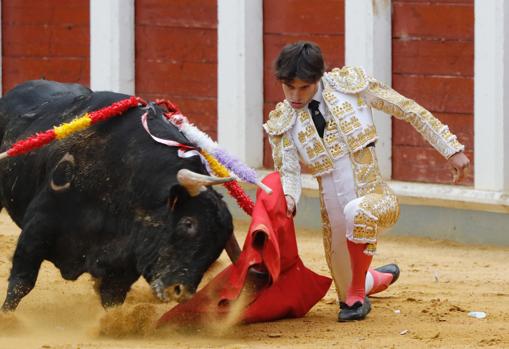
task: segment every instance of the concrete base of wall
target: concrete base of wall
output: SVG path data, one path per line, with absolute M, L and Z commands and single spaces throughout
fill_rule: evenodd
M 442 239 L 466 243 L 504 245 L 509 246 L 509 215 L 505 213 L 489 212 L 482 210 L 472 210 L 460 208 L 432 206 L 421 204 L 413 200 L 413 204 L 401 204 L 401 214 L 398 223 L 385 234 L 397 235 L 427 237 L 435 239 Z M 297 227 L 320 230 L 321 226 L 319 197 L 316 190 L 304 190 L 299 206 L 295 221 Z M 220 190 L 224 195 L 230 209 L 235 219 L 249 220 L 248 216 L 242 211 L 231 197 L 221 188 Z M 245 188 L 247 193 L 254 199 L 256 191 L 252 188 Z

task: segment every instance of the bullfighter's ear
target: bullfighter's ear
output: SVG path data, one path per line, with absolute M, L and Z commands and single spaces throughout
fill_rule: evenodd
M 168 208 L 172 211 L 174 211 L 178 206 L 179 205 L 186 201 L 189 197 L 189 195 L 186 189 L 182 186 L 177 184 L 172 186 L 168 199 Z

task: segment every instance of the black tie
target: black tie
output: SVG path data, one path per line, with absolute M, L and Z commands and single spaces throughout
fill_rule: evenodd
M 324 130 L 325 128 L 326 122 L 323 116 L 319 110 L 319 104 L 321 103 L 315 100 L 311 100 L 308 105 L 308 107 L 310 110 L 314 124 L 317 130 L 320 137 L 323 138 Z

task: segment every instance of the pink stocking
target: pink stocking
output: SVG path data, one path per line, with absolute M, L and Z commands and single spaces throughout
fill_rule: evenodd
M 371 268 L 370 268 L 368 272 L 370 273 L 373 278 L 373 284 L 372 289 L 368 290 L 368 294 L 370 295 L 378 293 L 388 288 L 391 283 L 393 279 L 393 275 L 389 273 L 383 273 Z
M 347 292 L 346 303 L 348 306 L 352 306 L 356 301 L 364 302 L 365 294 L 365 284 L 366 272 L 367 272 L 372 260 L 372 256 L 364 254 L 364 250 L 367 244 L 357 244 L 349 240 L 348 239 L 347 244 L 350 256 L 352 275 L 352 280 Z

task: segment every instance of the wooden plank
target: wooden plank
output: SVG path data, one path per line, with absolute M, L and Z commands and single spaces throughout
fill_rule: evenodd
M 468 40 L 473 40 L 474 32 L 474 10 L 473 3 L 467 4 L 433 3 L 426 2 L 418 3 L 409 3 L 397 2 L 393 4 L 393 37 L 399 38 L 414 37 L 427 37 L 453 39 Z
M 474 147 L 474 120 L 472 114 L 459 114 L 439 113 L 434 115 L 445 124 L 448 125 L 451 132 L 455 134 L 460 142 L 465 145 L 466 149 L 472 151 Z M 393 118 L 392 127 L 393 146 L 407 145 L 410 146 L 427 147 L 431 148 L 431 145 L 409 124 L 403 121 Z
M 393 73 L 421 74 L 434 75 L 441 75 L 464 76 L 473 77 L 474 57 L 474 46 L 473 41 L 453 41 L 431 40 L 409 40 L 395 39 L 392 42 L 393 65 Z
M 137 93 L 159 93 L 167 95 L 205 97 L 217 97 L 217 64 L 177 62 L 176 63 L 144 60 L 136 60 L 136 89 Z
M 3 92 L 26 80 L 43 78 L 65 82 L 75 82 L 89 85 L 89 48 L 90 44 L 89 35 L 89 1 L 73 0 L 63 2 L 58 0 L 39 1 L 29 0 L 7 0 L 2 2 L 2 25 L 4 45 L 2 54 L 3 86 Z
M 393 147 L 392 155 L 394 160 L 392 169 L 393 179 L 397 180 L 450 184 L 452 180 L 452 176 L 450 167 L 446 160 L 438 153 L 432 149 L 426 148 L 404 146 L 406 147 Z M 463 185 L 473 185 L 473 164 L 472 162 L 467 177 L 459 183 Z M 468 150 L 465 154 L 473 161 L 473 153 Z
M 344 65 L 344 34 L 317 35 L 277 34 L 270 34 L 266 33 L 264 36 L 264 64 L 265 68 L 272 68 L 274 62 L 282 48 L 287 44 L 302 40 L 314 42 L 320 46 L 327 66 L 332 67 L 340 67 Z
M 264 33 L 303 33 L 308 34 L 312 33 L 329 34 L 333 34 L 344 33 L 344 0 L 322 0 L 318 3 L 312 3 L 308 0 L 280 0 L 276 1 L 270 0 L 264 0 L 263 6 L 264 28 Z
M 274 74 L 274 69 L 264 69 L 264 99 L 265 103 L 275 104 L 278 102 L 283 101 L 284 95 L 282 89 L 281 82 L 275 79 Z
M 192 28 L 217 28 L 217 0 L 172 0 L 171 2 L 167 0 L 135 0 L 136 25 L 145 25 Z
M 210 63 L 217 63 L 217 32 L 215 29 L 187 28 L 175 28 L 151 26 L 136 26 L 136 58 L 144 60 L 154 59 L 158 59 L 162 61 L 179 62 Z
M 80 83 L 89 86 L 89 60 L 81 58 L 64 58 L 54 57 L 50 60 L 37 58 L 4 57 L 2 63 L 3 67 L 3 88 L 4 92 L 12 88 L 16 85 L 27 80 L 44 78 L 50 80 L 56 80 L 62 82 L 71 82 Z
M 36 56 L 41 57 L 88 57 L 90 43 L 89 28 L 82 26 L 59 26 L 53 25 L 43 26 L 21 25 L 3 25 L 4 56 L 32 57 Z
M 263 167 L 269 169 L 273 169 L 274 167 L 271 150 L 270 144 L 268 140 L 267 134 L 264 131 L 264 139 L 263 146 L 264 144 L 263 161 Z
M 178 104 L 185 115 L 194 123 L 213 138 L 217 138 L 217 0 L 189 0 L 136 0 L 135 5 L 136 17 L 135 21 L 136 39 L 136 93 L 150 100 L 157 98 L 167 98 Z
M 89 1 L 79 0 L 46 0 L 42 1 L 38 0 L 4 0 L 2 3 L 2 24 L 17 25 L 38 25 L 51 24 L 56 25 L 89 26 Z
M 464 113 L 469 114 L 473 113 L 473 78 L 459 77 L 421 76 L 393 74 L 393 86 L 398 92 L 407 97 L 415 100 L 424 107 L 432 112 Z

